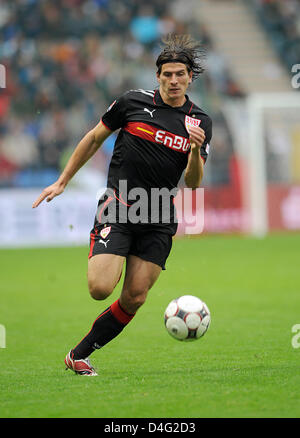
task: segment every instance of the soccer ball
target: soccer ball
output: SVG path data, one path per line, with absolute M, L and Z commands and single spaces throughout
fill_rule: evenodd
M 199 339 L 201 337 L 206 333 L 210 324 L 210 311 L 205 303 L 197 297 L 190 295 L 185 295 L 171 301 L 167 307 L 164 314 L 164 319 L 166 328 L 169 334 L 175 338 L 182 341 L 187 341 Z

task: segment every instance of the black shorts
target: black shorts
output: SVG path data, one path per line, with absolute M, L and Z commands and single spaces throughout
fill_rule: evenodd
M 130 255 L 134 255 L 144 260 L 149 261 L 158 265 L 165 271 L 165 264 L 172 247 L 173 228 L 167 227 L 165 224 L 162 226 L 158 224 L 141 224 L 106 222 L 101 220 L 101 214 L 97 214 L 95 218 L 94 226 L 90 233 L 90 245 L 89 258 L 98 254 L 115 254 L 126 258 Z

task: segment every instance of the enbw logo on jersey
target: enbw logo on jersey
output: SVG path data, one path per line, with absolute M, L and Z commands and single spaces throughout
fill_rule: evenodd
M 189 139 L 176 135 L 172 133 L 161 130 L 156 130 L 155 140 L 157 143 L 161 143 L 170 148 L 174 150 L 175 150 L 186 153 L 189 149 L 190 145 Z

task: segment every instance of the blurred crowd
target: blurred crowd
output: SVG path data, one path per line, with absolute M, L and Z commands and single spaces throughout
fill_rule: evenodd
M 214 105 L 214 95 L 240 97 L 242 93 L 221 56 L 215 50 L 204 25 L 194 22 L 193 10 L 188 8 L 183 0 L 160 1 L 128 0 L 1 0 L 0 15 L 0 63 L 6 68 L 6 88 L 0 88 L 0 187 L 31 187 L 48 185 L 56 179 L 72 150 L 85 133 L 98 122 L 105 110 L 116 97 L 129 89 L 144 88 L 149 89 L 157 86 L 155 78 L 155 60 L 160 50 L 160 38 L 169 32 L 188 33 L 201 40 L 207 52 L 207 72 L 193 89 L 198 103 L 203 101 L 205 110 L 215 113 L 215 137 L 221 144 L 211 163 L 221 167 L 215 181 L 212 176 L 209 182 L 219 184 L 229 179 L 225 161 L 233 152 L 229 141 L 226 145 L 223 134 L 226 129 L 225 122 Z M 114 137 L 112 136 L 91 161 L 87 180 L 93 181 L 93 175 L 105 174 L 112 150 Z
M 259 17 L 262 24 L 269 34 L 273 44 L 283 62 L 287 67 L 290 72 L 293 64 L 299 64 L 300 60 L 300 0 L 251 0 Z

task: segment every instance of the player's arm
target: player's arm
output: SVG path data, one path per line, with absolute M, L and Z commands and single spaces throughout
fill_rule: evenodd
M 51 185 L 45 188 L 38 198 L 35 201 L 32 206 L 33 208 L 37 207 L 46 197 L 47 202 L 51 201 L 56 196 L 62 193 L 70 180 L 85 163 L 92 157 L 112 131 L 105 127 L 101 121 L 98 125 L 87 133 L 78 144 L 67 163 L 63 171 L 57 181 Z
M 191 147 L 190 151 L 187 165 L 184 177 L 185 183 L 188 188 L 194 189 L 199 188 L 203 177 L 203 162 L 200 151 L 201 147 L 205 140 L 205 133 L 203 129 L 199 127 L 198 128 L 190 127 L 189 130 Z

